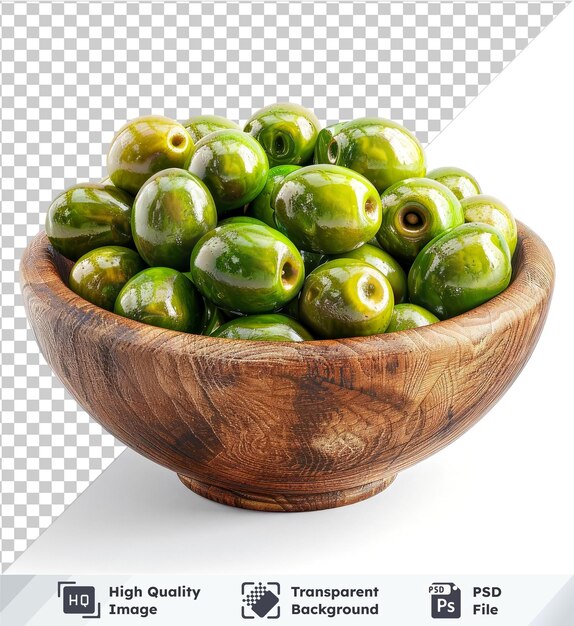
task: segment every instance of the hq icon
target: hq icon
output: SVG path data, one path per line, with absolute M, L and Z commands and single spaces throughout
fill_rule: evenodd
M 461 590 L 453 583 L 434 583 L 428 588 L 431 595 L 431 617 L 437 619 L 457 619 L 461 617 Z
M 76 584 L 75 581 L 58 581 L 58 598 L 62 597 L 63 607 L 63 613 L 68 614 L 81 615 L 83 619 L 90 618 L 99 619 L 101 616 L 101 604 L 98 602 L 96 607 L 95 587 L 91 586 L 81 586 Z

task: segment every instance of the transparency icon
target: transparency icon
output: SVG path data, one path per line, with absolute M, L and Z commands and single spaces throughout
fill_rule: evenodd
M 255 615 L 261 618 L 276 619 L 280 617 L 280 608 L 279 604 L 280 586 L 277 582 L 258 583 L 252 582 L 244 582 L 242 585 L 242 594 L 243 598 L 242 615 L 243 619 L 255 619 Z

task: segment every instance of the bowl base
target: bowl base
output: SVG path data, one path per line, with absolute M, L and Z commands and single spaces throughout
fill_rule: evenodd
M 309 511 L 333 508 L 347 505 L 367 499 L 379 493 L 388 487 L 396 479 L 396 474 L 384 479 L 353 488 L 322 493 L 282 494 L 273 495 L 253 492 L 231 490 L 200 482 L 184 475 L 178 474 L 179 478 L 184 485 L 198 495 L 225 505 L 260 511 L 275 512 L 296 512 Z

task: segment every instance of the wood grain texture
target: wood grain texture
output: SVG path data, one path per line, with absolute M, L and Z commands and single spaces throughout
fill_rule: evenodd
M 119 440 L 152 460 L 175 471 L 189 488 L 218 502 L 261 510 L 309 510 L 339 506 L 366 498 L 384 489 L 399 471 L 435 453 L 465 432 L 501 397 L 521 371 L 535 347 L 547 315 L 554 283 L 554 266 L 550 253 L 538 235 L 519 223 L 519 242 L 514 261 L 514 278 L 509 288 L 491 301 L 463 315 L 427 327 L 372 337 L 293 343 L 239 341 L 191 335 L 144 325 L 118 316 L 86 302 L 66 287 L 71 264 L 53 250 L 43 232 L 29 244 L 21 263 L 21 281 L 27 315 L 45 359 L 82 407 Z

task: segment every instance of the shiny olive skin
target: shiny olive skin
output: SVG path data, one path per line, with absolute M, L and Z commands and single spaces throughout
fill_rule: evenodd
M 270 203 L 272 194 L 276 184 L 282 181 L 288 174 L 301 168 L 295 165 L 281 165 L 269 169 L 265 186 L 258 196 L 250 203 L 247 209 L 248 214 L 262 221 L 272 228 L 277 228 L 274 215 L 274 210 Z
M 437 168 L 427 172 L 426 177 L 437 181 L 449 188 L 460 201 L 467 197 L 476 195 L 481 193 L 480 187 L 477 181 L 471 174 L 460 168 L 450 167 L 445 167 Z
M 409 272 L 408 281 L 409 294 L 411 302 L 425 308 L 441 319 L 446 319 L 463 313 L 491 299 L 505 289 L 510 282 L 512 271 L 510 250 L 504 238 L 497 229 L 485 224 L 467 223 L 453 229 L 432 241 L 418 255 Z
M 365 262 L 354 259 L 335 259 L 320 266 L 306 278 L 299 300 L 299 319 L 316 336 L 326 338 L 335 338 L 361 336 L 384 333 L 390 321 L 394 304 L 394 297 L 390 283 L 378 270 Z
M 244 131 L 252 136 L 261 144 L 267 155 L 270 168 L 280 165 L 305 165 L 311 161 L 315 145 L 320 128 L 320 124 L 313 112 L 299 105 L 291 103 L 276 103 L 263 108 L 253 114 L 245 124 Z
M 459 200 L 447 187 L 433 180 L 425 178 L 418 178 L 401 181 L 386 190 L 381 196 L 383 211 L 381 227 L 377 234 L 377 238 L 382 247 L 398 260 L 404 263 L 411 263 L 423 247 L 430 241 L 449 229 L 464 224 L 464 215 Z
M 142 186 L 135 199 L 132 211 L 131 222 L 132 235 L 138 252 L 148 265 L 168 267 L 182 271 L 188 270 L 190 256 L 195 243 L 206 233 L 217 226 L 217 211 L 211 195 L 204 183 L 186 170 L 171 168 L 154 175 Z
M 300 253 L 292 243 L 278 231 L 265 225 L 245 223 L 231 223 L 216 228 L 205 235 L 195 246 L 191 258 L 191 272 L 193 281 L 203 296 L 225 310 L 247 314 L 271 312 L 280 308 L 297 295 L 304 281 L 304 265 Z
M 229 339 L 272 341 L 289 341 L 298 342 L 312 340 L 312 336 L 302 325 L 292 318 L 279 314 L 261 314 L 236 318 L 219 327 L 211 336 Z
M 326 254 L 339 254 L 359 247 L 377 233 L 381 223 L 381 199 L 373 185 L 366 179 L 352 170 L 332 165 L 312 165 L 293 172 L 276 185 L 271 200 L 278 228 L 287 235 L 299 248 L 314 252 Z
M 467 197 L 461 203 L 466 222 L 475 222 L 488 224 L 498 229 L 505 238 L 509 247 L 512 256 L 515 251 L 517 243 L 517 227 L 516 222 L 512 214 L 506 205 L 495 197 L 484 194 Z
M 330 144 L 333 138 L 347 122 L 339 122 L 329 126 L 320 130 L 315 146 L 313 160 L 313 164 L 330 163 L 327 151 Z
M 136 274 L 146 268 L 146 264 L 134 250 L 119 246 L 105 246 L 89 251 L 75 263 L 70 272 L 69 279 L 69 286 L 71 290 L 86 300 L 102 308 L 113 311 L 116 298 L 124 285 Z
M 193 142 L 196 143 L 201 139 L 211 133 L 220 130 L 228 129 L 241 130 L 238 124 L 224 117 L 213 115 L 199 115 L 192 117 L 182 123 L 192 138 Z
M 361 118 L 345 123 L 333 137 L 326 150 L 320 154 L 324 162 L 350 168 L 367 178 L 380 193 L 393 184 L 406 178 L 423 177 L 426 171 L 426 163 L 423 148 L 414 135 L 404 127 L 387 119 L 375 118 Z
M 139 321 L 146 324 L 183 332 L 198 333 L 201 329 L 203 310 L 203 301 L 193 284 L 184 274 L 171 268 L 159 267 L 152 267 L 139 272 L 126 283 L 118 295 L 113 309 L 116 314 Z
M 205 182 L 213 197 L 219 215 L 236 208 L 242 207 L 258 196 L 265 184 L 269 168 L 266 154 L 261 146 L 253 137 L 239 130 L 230 129 L 212 132 L 197 143 L 188 170 Z
M 114 187 L 97 183 L 83 183 L 74 186 L 58 195 L 51 204 L 46 215 L 45 228 L 48 238 L 55 249 L 68 258 L 75 261 L 91 250 L 108 245 L 130 246 L 132 241 L 130 220 L 133 200 L 130 195 Z
M 421 327 L 433 324 L 440 321 L 436 316 L 422 307 L 409 303 L 398 304 L 394 307 L 390 323 L 385 333 L 387 333 Z
M 162 116 L 144 116 L 129 122 L 120 129 L 112 141 L 107 157 L 107 172 L 113 184 L 135 196 L 144 183 L 155 173 L 170 168 L 187 168 L 194 148 L 194 142 L 184 127 L 176 121 Z
M 407 298 L 407 277 L 404 270 L 398 262 L 389 254 L 385 251 L 379 248 L 369 244 L 364 245 L 352 251 L 339 255 L 335 258 L 352 258 L 368 263 L 380 271 L 388 280 L 393 290 L 395 304 L 399 304 L 405 302 Z

